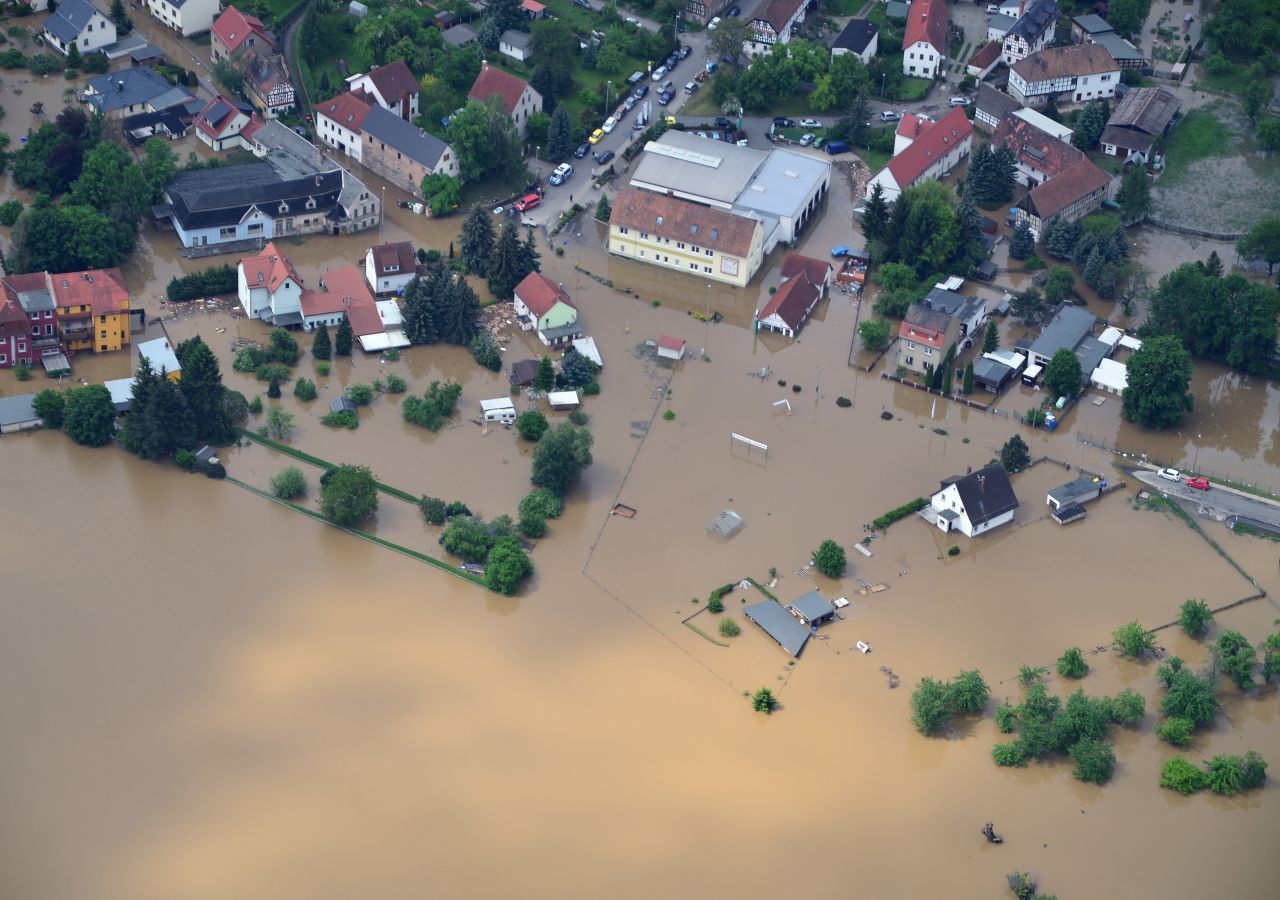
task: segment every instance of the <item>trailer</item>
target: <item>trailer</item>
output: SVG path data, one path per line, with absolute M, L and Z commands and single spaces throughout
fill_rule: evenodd
M 514 405 L 509 397 L 481 400 L 482 415 L 485 422 L 499 422 L 505 425 L 509 425 L 515 422 L 517 415 Z

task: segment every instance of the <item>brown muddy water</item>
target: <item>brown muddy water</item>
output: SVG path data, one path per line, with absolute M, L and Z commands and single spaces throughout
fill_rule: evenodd
M 604 256 L 590 233 L 558 259 L 544 251 L 545 271 L 569 287 L 605 359 L 601 396 L 589 399 L 596 461 L 533 556 L 539 573 L 521 597 L 502 598 L 235 488 L 47 433 L 0 439 L 5 509 L 15 510 L 2 555 L 9 578 L 0 604 L 1 894 L 16 897 L 98 898 L 618 896 L 998 897 L 1011 870 L 1037 872 L 1044 890 L 1062 897 L 1270 897 L 1280 868 L 1269 845 L 1280 824 L 1274 785 L 1242 798 L 1178 797 L 1156 786 L 1168 748 L 1154 737 L 1155 716 L 1116 736 L 1118 772 L 1103 789 L 1074 781 L 1066 764 L 997 770 L 989 756 L 999 737 L 990 718 L 963 724 L 950 739 L 924 740 L 909 725 L 908 694 L 919 677 L 981 668 L 996 697 L 1016 697 L 1019 664 L 1050 665 L 1066 646 L 1102 646 L 1121 622 L 1167 623 L 1188 595 L 1224 606 L 1256 589 L 1180 521 L 1130 506 L 1131 489 L 1103 498 L 1084 522 L 1062 530 L 1044 517 L 1043 492 L 1072 476 L 1048 461 L 1015 479 L 1022 504 L 1016 526 L 980 541 L 943 537 L 915 519 L 897 523 L 837 582 L 795 574 L 825 537 L 851 548 L 872 518 L 991 458 L 1017 425 L 847 368 L 857 307 L 837 294 L 794 343 L 753 337 L 746 323 L 772 273 L 742 292 L 712 288 L 710 303 L 727 321 L 708 326 L 688 314 L 709 304 L 704 282 L 663 279 Z M 485 431 L 466 420 L 507 385 L 455 348 L 411 348 L 397 364 L 366 357 L 335 363 L 314 404 L 278 400 L 298 421 L 293 444 L 323 458 L 369 464 L 390 485 L 465 501 L 488 516 L 512 512 L 528 485 L 529 451 L 510 430 Z M 750 575 L 765 582 L 773 565 L 784 602 L 814 587 L 854 601 L 794 665 L 741 615 L 742 590 L 725 598 L 744 632 L 721 648 L 681 624 L 713 587 Z M 395 397 L 378 397 L 354 432 L 326 430 L 317 419 L 340 389 L 385 371 L 399 371 L 419 393 L 435 378 L 464 384 L 458 422 L 434 435 L 403 424 Z M 1268 474 L 1277 413 L 1270 389 L 1200 367 L 1198 417 L 1220 414 L 1224 457 Z M 1224 688 L 1224 717 L 1192 746 L 1193 759 L 1254 748 L 1280 766 L 1275 692 L 1244 697 Z M 1123 439 L 1114 401 L 1079 407 L 1057 433 L 1025 433 L 1033 451 L 1117 477 L 1110 456 L 1075 439 L 1078 432 Z M 161 311 L 172 340 L 200 333 L 222 357 L 227 384 L 251 394 L 263 387 L 229 368 L 234 337 L 264 338 L 262 327 L 219 313 Z M 1089 655 L 1091 694 L 1133 687 L 1157 705 L 1154 667 L 1102 654 Z M 134 290 L 153 297 L 186 265 L 163 238 L 152 235 L 127 274 Z M 1273 597 L 1280 593 L 1279 547 L 1205 527 Z M 410 506 L 384 497 L 374 531 L 430 553 L 437 537 Z M 361 255 L 366 237 L 286 247 L 305 279 Z M 249 444 L 223 453 L 231 474 L 259 487 L 288 460 Z M 455 225 L 393 214 L 383 236 L 446 249 Z M 660 333 L 682 337 L 710 358 L 661 369 L 637 346 Z M 1224 613 L 1221 622 L 1260 642 L 1280 611 L 1269 598 Z M 838 195 L 804 248 L 816 256 L 848 235 L 847 198 Z M 131 358 L 76 358 L 76 378 L 127 375 Z M 783 707 L 772 719 L 753 713 L 742 694 L 764 684 L 778 691 Z M 704 524 L 726 507 L 747 520 L 730 541 L 708 536 Z M 1165 629 L 1160 642 L 1198 665 L 1204 647 Z M 732 431 L 769 444 L 768 461 L 729 446 Z M 574 262 L 635 292 L 622 296 L 574 269 Z M 508 361 L 538 350 L 520 335 L 507 345 Z M 991 820 L 1007 840 L 989 847 L 977 831 Z M 631 521 L 607 516 L 616 499 L 640 510 Z M 881 594 L 857 596 L 857 578 L 890 586 Z M 691 623 L 714 635 L 717 618 L 703 611 Z M 22 390 L 5 372 L 0 393 Z

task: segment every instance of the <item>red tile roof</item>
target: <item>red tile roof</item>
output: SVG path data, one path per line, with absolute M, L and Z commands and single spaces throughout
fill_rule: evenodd
M 829 278 L 832 266 L 829 262 L 805 256 L 792 250 L 785 255 L 781 269 L 781 276 L 785 281 L 802 274 L 815 285 L 820 285 Z
M 1112 178 L 1086 157 L 1082 158 L 1059 174 L 1033 189 L 1027 196 L 1021 205 L 1045 221 L 1079 200 L 1107 187 Z
M 938 330 L 918 321 L 911 320 L 928 318 L 927 314 L 913 314 L 919 304 L 913 304 L 912 308 L 900 324 L 899 331 L 899 337 L 904 340 L 920 343 L 941 351 L 945 338 L 945 330 Z M 940 321 L 945 322 L 947 317 L 943 316 Z
M 89 305 L 94 315 L 102 315 L 129 310 L 129 295 L 124 285 L 123 275 L 118 267 L 106 270 L 99 269 L 70 273 L 48 275 L 48 283 L 58 307 Z
M 624 186 L 616 194 L 609 223 L 677 241 L 694 243 L 700 247 L 744 258 L 749 255 L 756 231 L 762 227 L 758 220 L 733 214 L 726 210 L 704 206 L 666 195 Z
M 903 47 L 908 49 L 918 42 L 930 44 L 941 56 L 945 51 L 945 41 L 949 10 L 944 0 L 916 0 L 909 7 L 903 42 Z
M 468 99 L 486 102 L 490 96 L 496 95 L 500 97 L 508 114 L 513 113 L 527 85 L 525 81 L 500 69 L 491 66 L 486 63 L 477 77 L 468 95 Z
M 231 102 L 221 95 L 216 95 L 209 100 L 201 111 L 195 118 L 194 123 L 197 129 L 216 140 L 222 137 L 223 133 L 241 112 Z
M 1084 154 L 1072 145 L 1038 128 L 1017 115 L 1007 115 L 998 125 L 992 137 L 993 146 L 1005 145 L 1012 151 L 1018 161 L 1052 178 L 1085 158 Z
M 364 119 L 367 115 L 371 108 L 370 104 L 353 92 L 347 92 L 336 96 L 317 105 L 317 112 L 341 126 L 358 134 L 361 132 Z
M 327 291 L 341 296 L 347 308 L 347 316 L 352 326 L 353 333 L 358 336 L 385 331 L 384 326 L 378 314 L 373 296 L 361 271 L 353 265 L 346 265 L 324 274 L 321 279 L 322 285 Z
M 887 167 L 902 190 L 910 185 L 940 158 L 972 134 L 972 127 L 962 108 L 956 107 L 939 121 L 920 131 L 911 145 L 890 160 Z
M 685 347 L 687 342 L 682 339 L 667 336 L 663 335 L 658 337 L 657 344 L 658 348 L 673 350 L 681 350 Z
M 258 256 L 242 258 L 240 265 L 243 269 L 247 285 L 251 288 L 263 287 L 273 294 L 286 279 L 291 279 L 301 286 L 302 282 L 289 258 L 281 253 L 272 242 L 268 242 Z
M 3 284 L 3 291 L 0 295 L 0 330 L 11 331 L 16 334 L 20 331 L 25 333 L 28 325 L 28 318 L 17 297 L 17 290 L 11 290 L 8 284 Z M 13 326 L 5 329 L 4 326 Z
M 544 12 L 546 8 L 544 4 L 540 3 L 535 0 L 524 0 L 521 4 L 521 8 L 535 14 Z
M 416 272 L 416 257 L 411 243 L 407 241 L 374 245 L 371 249 L 373 259 L 375 275 L 379 277 L 388 274 L 412 274 Z M 388 270 L 388 266 L 394 266 L 394 269 Z
M 389 103 L 396 103 L 406 96 L 412 96 L 419 93 L 420 87 L 406 63 L 402 60 L 397 60 L 391 63 L 372 69 L 366 76 L 374 85 L 382 97 Z
M 978 70 L 984 69 L 1000 57 L 1001 53 L 1001 45 L 995 41 L 991 41 L 985 46 L 968 61 L 967 66 Z
M 798 331 L 807 313 L 820 296 L 820 289 L 806 277 L 802 275 L 785 282 L 773 295 L 757 317 L 761 322 L 775 313 L 793 332 Z
M 300 306 L 305 316 L 313 316 L 331 314 L 342 311 L 346 305 L 346 295 L 341 293 L 321 291 L 315 291 L 309 289 L 302 291 L 300 297 Z
M 347 309 L 347 316 L 352 328 L 353 333 L 356 337 L 385 332 L 385 326 L 375 304 L 354 304 Z
M 550 311 L 558 301 L 574 307 L 568 294 L 558 285 L 540 273 L 534 272 L 525 277 L 515 288 L 515 293 L 536 317 L 540 318 Z
M 267 36 L 261 21 L 255 17 L 241 12 L 233 6 L 228 6 L 214 22 L 211 30 L 229 53 L 234 53 L 252 32 L 273 47 L 275 43 Z
M 754 19 L 768 22 L 776 33 L 780 34 L 801 7 L 805 4 L 805 0 L 773 0 L 753 15 Z
M 900 121 L 895 133 L 911 140 L 915 139 L 934 124 L 930 118 L 909 113 L 905 113 Z

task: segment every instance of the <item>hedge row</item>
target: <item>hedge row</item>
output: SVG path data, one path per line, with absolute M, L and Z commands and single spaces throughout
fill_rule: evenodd
M 173 302 L 183 302 L 202 297 L 234 293 L 238 290 L 237 271 L 225 263 L 214 267 L 179 278 L 173 277 L 166 288 L 167 298 Z
M 872 521 L 878 530 L 885 530 L 894 522 L 915 514 L 929 504 L 929 500 L 925 498 L 916 498 L 908 503 L 893 510 Z

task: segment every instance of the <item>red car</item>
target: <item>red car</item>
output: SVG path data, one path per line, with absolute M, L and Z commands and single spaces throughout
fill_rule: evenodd
M 1194 489 L 1205 491 L 1210 490 L 1210 483 L 1206 478 L 1200 477 L 1187 478 L 1187 485 Z

